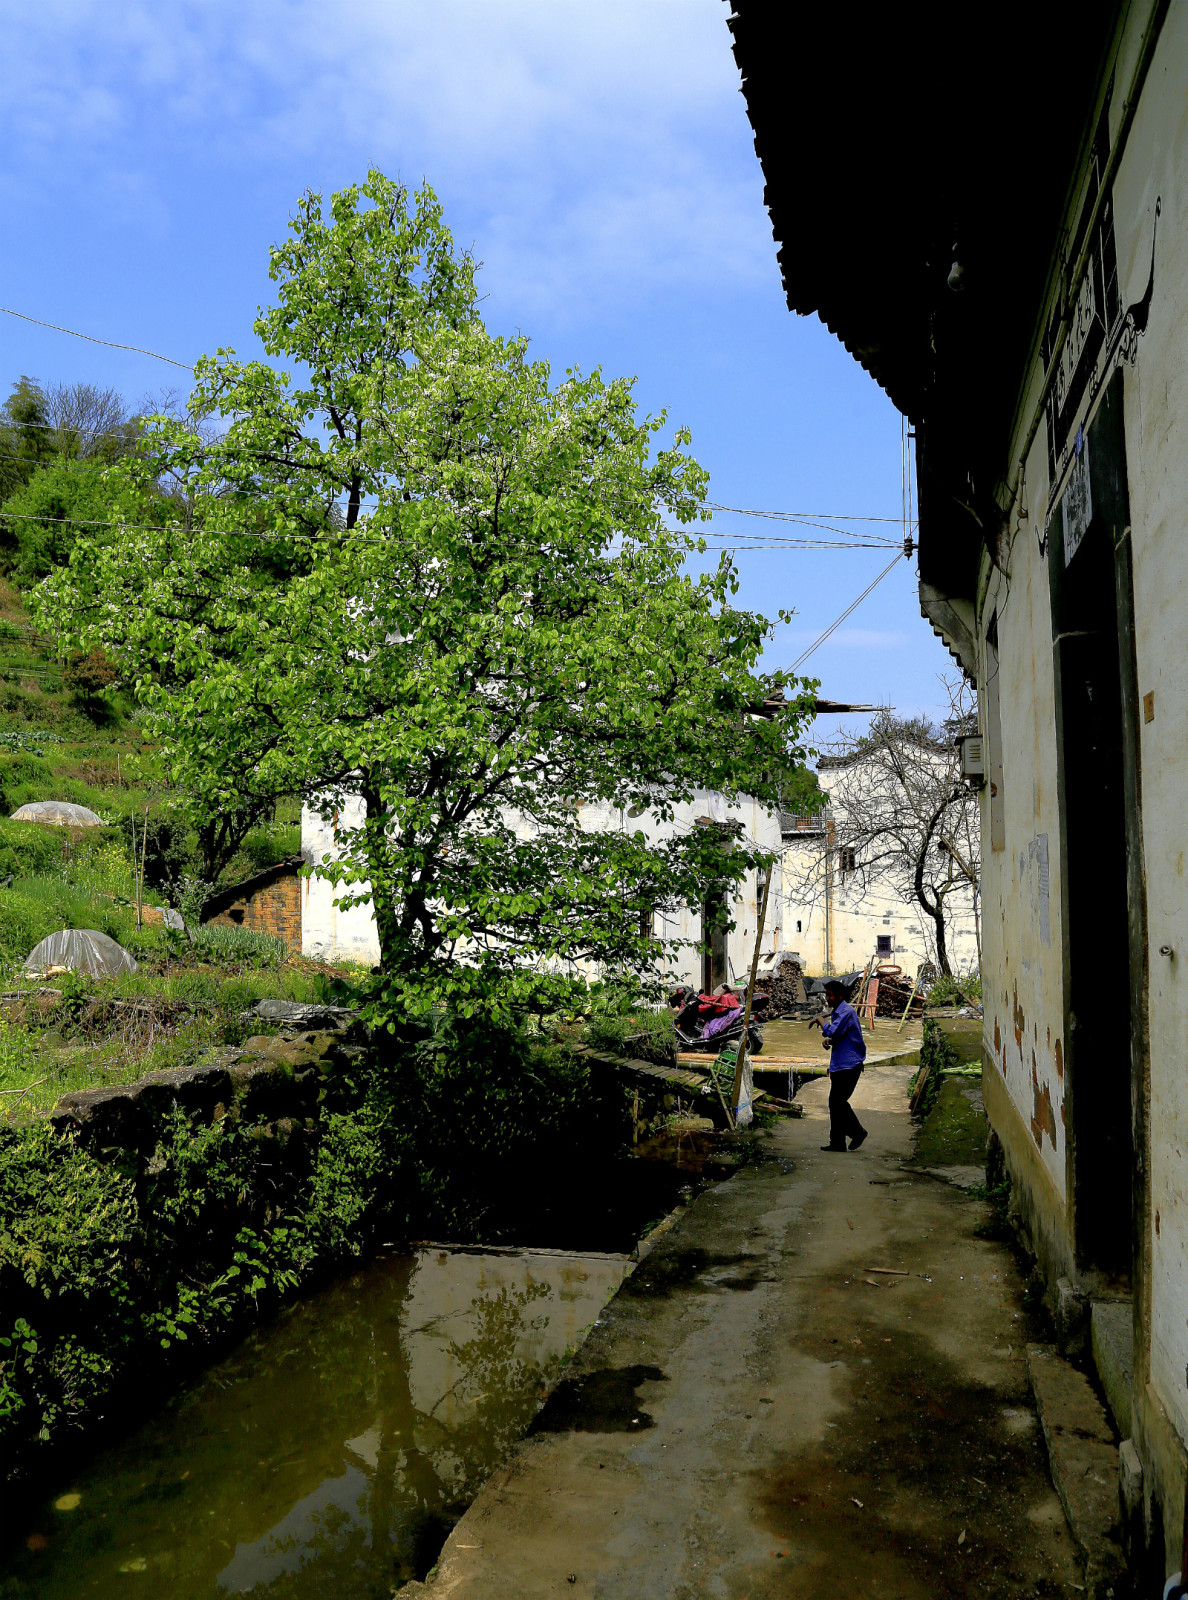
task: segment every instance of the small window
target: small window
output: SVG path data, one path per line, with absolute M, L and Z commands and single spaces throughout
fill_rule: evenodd
M 796 920 L 796 931 L 799 933 L 803 931 L 802 922 L 801 920 Z
M 856 871 L 856 850 L 852 847 L 840 847 L 839 852 L 839 864 L 842 874 Z
M 892 941 L 890 935 L 877 935 L 877 954 L 881 956 L 889 956 L 892 952 Z

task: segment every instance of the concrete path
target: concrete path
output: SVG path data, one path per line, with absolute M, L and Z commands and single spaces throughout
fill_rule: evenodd
M 616 1600 L 896 1597 L 905 1600 L 1077 1595 L 1084 1580 L 1047 1465 L 1028 1384 L 1023 1290 L 1008 1249 L 980 1235 L 985 1206 L 939 1178 L 901 1168 L 912 1149 L 903 1069 L 876 1068 L 866 1073 L 854 1101 L 872 1136 L 858 1154 L 825 1155 L 825 1084 L 804 1090 L 807 1115 L 759 1141 L 764 1158 L 698 1199 L 624 1284 L 526 1439 L 456 1527 L 430 1580 L 401 1591 L 437 1600 L 523 1600 L 566 1595 Z

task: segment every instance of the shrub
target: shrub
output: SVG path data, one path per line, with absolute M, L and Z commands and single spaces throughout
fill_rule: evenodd
M 386 1069 L 377 1066 L 368 1101 L 385 1133 L 388 1172 L 396 1175 L 401 1191 L 389 1197 L 388 1207 L 404 1214 L 407 1228 L 448 1236 L 499 1240 L 539 1214 L 542 1193 L 578 1189 L 589 1180 L 585 1167 L 604 1160 L 631 1137 L 625 1097 L 608 1077 L 592 1081 L 587 1064 L 568 1050 L 535 1042 L 519 1027 L 495 1024 L 482 1014 L 472 1017 L 434 1016 L 428 1035 L 395 1048 Z
M 0 1441 L 11 1435 L 48 1439 L 61 1424 L 76 1421 L 109 1384 L 115 1366 L 109 1348 L 120 1343 L 124 1308 L 129 1296 L 129 1252 L 136 1234 L 137 1216 L 132 1183 L 111 1167 L 99 1162 L 43 1122 L 17 1132 L 0 1132 L 0 1348 Z
M 3 817 L 0 821 L 0 879 L 29 874 L 52 873 L 64 859 L 64 846 L 68 838 L 60 828 L 28 822 L 15 822 Z
M 297 854 L 300 849 L 300 827 L 290 824 L 267 824 L 254 829 L 246 836 L 240 849 L 241 853 L 254 870 L 263 870 Z
M 925 1071 L 929 1074 L 921 1103 L 916 1108 L 917 1114 L 926 1117 L 931 1110 L 940 1092 L 943 1070 L 958 1064 L 958 1053 L 939 1025 L 933 1020 L 925 1018 L 920 1056 L 920 1067 L 908 1085 L 909 1098 L 913 1095 Z
M 616 1055 L 639 1059 L 662 1065 L 677 1065 L 677 1045 L 673 1016 L 667 1012 L 641 1011 L 619 1015 L 595 1014 L 586 1025 L 583 1037 L 593 1047 Z
M 982 986 L 980 972 L 974 970 L 967 974 L 940 975 L 928 991 L 927 1004 L 937 1007 L 980 1003 L 982 998 Z
M 246 928 L 210 923 L 193 929 L 193 942 L 195 953 L 202 959 L 226 965 L 239 964 L 263 967 L 280 965 L 287 959 L 287 946 L 283 937 L 270 935 Z

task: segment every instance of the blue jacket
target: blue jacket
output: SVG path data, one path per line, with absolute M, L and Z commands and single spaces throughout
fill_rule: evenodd
M 866 1046 L 859 1018 L 854 1008 L 848 1002 L 842 1001 L 834 1008 L 830 1021 L 822 1025 L 822 1036 L 831 1042 L 830 1072 L 861 1068 L 865 1062 Z

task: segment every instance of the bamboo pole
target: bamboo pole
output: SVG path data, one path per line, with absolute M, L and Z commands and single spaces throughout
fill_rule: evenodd
M 897 1028 L 897 1033 L 901 1033 L 908 1017 L 912 1003 L 919 985 L 919 970 L 914 980 L 904 1012 L 900 1022 Z
M 136 819 L 134 810 L 130 815 L 131 831 L 131 863 L 133 875 L 133 898 L 135 907 L 139 907 L 138 861 Z M 136 922 L 139 927 L 139 915 Z
M 731 1097 L 732 1112 L 737 1109 L 741 1092 L 742 1077 L 748 1051 L 748 1033 L 752 1007 L 753 994 L 757 971 L 774 862 L 773 857 L 769 862 L 765 879 L 763 896 L 759 911 L 754 952 L 746 995 L 743 1032 L 738 1051 Z
M 142 830 L 140 871 L 138 883 L 137 916 L 137 927 L 143 927 L 143 893 L 147 846 L 147 831 L 148 807 L 146 804 Z

